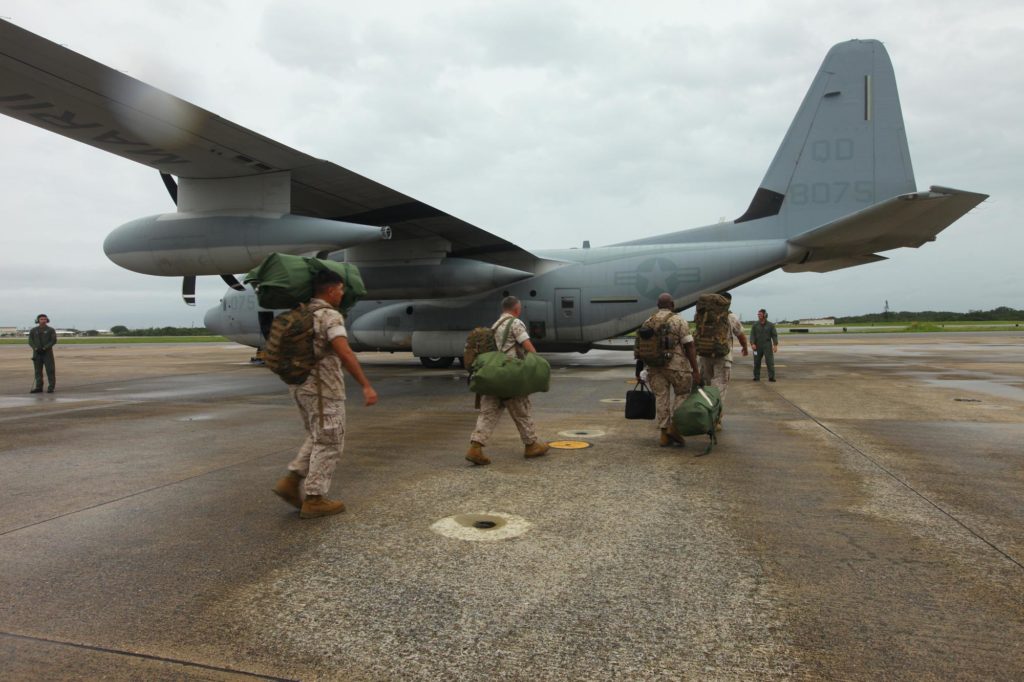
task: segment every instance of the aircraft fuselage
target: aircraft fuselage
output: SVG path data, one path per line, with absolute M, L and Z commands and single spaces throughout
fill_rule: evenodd
M 772 240 L 608 247 L 537 251 L 547 264 L 540 274 L 523 277 L 472 295 L 440 298 L 376 298 L 360 302 L 350 311 L 347 321 L 350 344 L 357 350 L 410 351 L 420 357 L 457 357 L 461 354 L 467 332 L 474 327 L 489 324 L 498 316 L 502 297 L 513 294 L 523 302 L 522 317 L 539 351 L 586 351 L 596 342 L 626 333 L 638 327 L 654 308 L 658 295 L 667 291 L 674 296 L 678 310 L 691 306 L 701 293 L 732 287 L 778 267 L 795 257 L 785 240 Z M 253 346 L 263 345 L 259 317 L 262 310 L 264 329 L 273 314 L 258 307 L 251 289 L 244 292 L 228 291 L 220 306 L 207 313 L 206 326 L 238 342 Z M 386 275 L 383 268 L 367 267 L 364 276 L 371 298 L 375 293 L 374 272 Z M 444 264 L 408 267 L 430 280 L 429 268 L 444 268 Z M 393 278 L 408 281 L 404 266 L 388 266 Z M 441 284 L 423 287 L 425 291 L 436 290 Z M 388 281 L 382 281 L 381 290 L 388 290 Z

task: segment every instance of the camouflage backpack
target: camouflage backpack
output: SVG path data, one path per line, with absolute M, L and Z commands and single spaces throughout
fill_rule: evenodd
M 314 339 L 315 334 L 313 313 L 317 310 L 327 307 L 323 305 L 300 304 L 291 310 L 276 317 L 271 327 L 264 350 L 264 358 L 266 366 L 288 384 L 293 385 L 303 384 L 307 380 L 318 361 L 315 350 Z
M 472 330 L 467 337 L 466 343 L 463 356 L 463 366 L 468 370 L 472 368 L 473 363 L 478 356 L 488 352 L 494 352 L 498 350 L 497 344 L 495 340 L 495 330 L 490 327 L 477 327 Z M 505 326 L 506 339 L 508 330 L 511 325 L 511 319 Z
M 658 368 L 667 366 L 671 359 L 671 338 L 669 321 L 672 315 L 665 316 L 661 319 L 656 319 L 657 312 L 643 323 L 637 331 L 634 349 L 634 358 L 643 361 L 646 366 Z
M 699 297 L 696 305 L 695 328 L 695 342 L 697 355 L 710 358 L 719 358 L 726 357 L 731 349 L 731 330 L 729 320 L 729 313 L 730 301 L 720 294 L 703 294 Z

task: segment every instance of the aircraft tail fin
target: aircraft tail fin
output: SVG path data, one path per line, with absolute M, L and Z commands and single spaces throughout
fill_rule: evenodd
M 915 182 L 893 67 L 884 46 L 878 40 L 850 40 L 836 45 L 828 52 L 748 209 L 735 224 L 777 215 L 778 237 L 789 238 L 898 195 L 915 192 Z

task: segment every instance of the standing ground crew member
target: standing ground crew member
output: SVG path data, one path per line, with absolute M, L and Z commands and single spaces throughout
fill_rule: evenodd
M 483 394 L 480 398 L 480 410 L 465 458 L 475 465 L 490 465 L 490 460 L 482 451 L 498 422 L 504 409 L 507 409 L 517 428 L 525 447 L 524 457 L 533 458 L 545 455 L 550 447 L 537 439 L 532 416 L 532 406 L 528 395 L 503 399 Z M 491 327 L 497 349 L 512 358 L 521 357 L 524 353 L 536 353 L 524 323 L 518 319 L 522 311 L 521 301 L 513 296 L 507 296 L 501 301 L 502 314 Z
M 769 382 L 776 382 L 774 359 L 774 354 L 778 349 L 778 337 L 775 325 L 767 320 L 766 309 L 759 309 L 758 314 L 758 321 L 752 325 L 750 337 L 751 345 L 754 351 L 754 381 L 760 381 L 760 376 L 762 357 L 766 360 Z
M 37 326 L 29 331 L 28 342 L 33 351 L 34 377 L 34 386 L 30 393 L 42 393 L 43 371 L 45 366 L 48 383 L 47 393 L 53 393 L 55 389 L 55 367 L 53 347 L 57 342 L 57 336 L 55 330 L 48 326 L 49 320 L 48 316 L 40 313 L 36 318 Z
M 636 370 L 637 378 L 646 363 L 650 388 L 656 397 L 657 421 L 660 431 L 659 444 L 664 447 L 674 443 L 685 445 L 684 439 L 675 428 L 672 422 L 674 412 L 690 393 L 693 385 L 702 381 L 696 356 L 693 337 L 685 320 L 674 312 L 674 301 L 670 293 L 661 293 L 658 298 L 657 305 L 658 309 L 641 327 L 641 332 L 646 328 L 653 332 L 659 352 L 664 352 L 668 357 L 661 366 L 656 366 L 650 361 L 638 356 Z M 688 362 L 689 370 L 684 362 L 684 355 Z
M 701 356 L 698 357 L 701 374 L 704 380 L 714 387 L 718 388 L 723 407 L 716 425 L 716 430 L 720 431 L 722 427 L 721 419 L 724 412 L 724 399 L 731 377 L 731 369 L 733 362 L 732 348 L 734 339 L 739 340 L 741 347 L 741 352 L 744 357 L 748 355 L 748 341 L 738 317 L 730 311 L 728 315 L 729 335 L 729 350 L 727 355 L 717 358 Z M 721 296 L 732 302 L 732 294 L 725 291 Z
M 303 384 L 288 386 L 302 417 L 307 436 L 297 455 L 288 466 L 289 474 L 277 482 L 273 490 L 278 496 L 299 509 L 301 518 L 312 518 L 340 513 L 346 510 L 343 502 L 330 500 L 326 497 L 336 465 L 343 451 L 346 416 L 343 368 L 362 386 L 365 405 L 374 405 L 378 398 L 348 343 L 343 317 L 337 309 L 343 299 L 344 287 L 342 276 L 332 271 L 320 271 L 313 276 L 313 296 L 309 303 L 313 315 L 314 349 L 318 364 Z M 306 497 L 303 502 L 300 493 L 300 485 L 305 488 Z

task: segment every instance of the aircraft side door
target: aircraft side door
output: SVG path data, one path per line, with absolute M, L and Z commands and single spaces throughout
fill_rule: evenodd
M 581 297 L 579 288 L 558 288 L 554 293 L 556 340 L 560 342 L 571 341 L 571 342 L 580 341 L 582 337 L 581 328 Z

